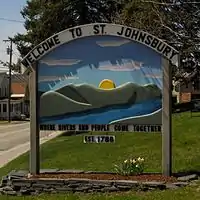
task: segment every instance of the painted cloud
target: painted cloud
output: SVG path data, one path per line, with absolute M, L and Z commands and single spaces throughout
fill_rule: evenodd
M 161 79 L 162 77 L 162 75 L 158 74 L 145 74 L 145 77 L 152 78 Z
M 101 66 L 97 69 L 101 70 L 114 71 L 133 71 L 141 69 L 141 68 L 143 65 L 143 63 L 142 62 L 132 61 L 131 62 L 123 64 L 124 65 L 109 65 Z
M 122 40 L 120 41 L 97 41 L 96 44 L 102 47 L 114 47 L 121 46 L 130 42 L 132 41 L 128 40 Z
M 38 82 L 46 82 L 53 81 L 64 80 L 69 79 L 74 80 L 75 79 L 79 79 L 79 77 L 75 76 L 74 76 L 71 74 L 72 75 L 68 76 L 65 75 L 61 77 L 62 76 L 39 76 L 38 78 Z
M 62 59 L 58 60 L 41 60 L 40 62 L 48 65 L 51 66 L 59 65 L 64 66 L 69 66 L 80 63 L 81 61 L 82 60 L 72 59 Z

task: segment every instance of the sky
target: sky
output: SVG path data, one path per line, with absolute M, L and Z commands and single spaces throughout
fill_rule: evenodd
M 6 51 L 6 47 L 7 47 L 9 43 L 5 44 L 3 41 L 3 40 L 8 39 L 9 35 L 11 37 L 15 35 L 17 33 L 24 33 L 25 31 L 23 24 L 24 19 L 22 17 L 20 13 L 21 9 L 25 6 L 26 2 L 26 0 L 0 0 L 0 60 L 2 60 L 4 62 L 8 62 L 9 60 L 9 55 L 7 55 Z M 13 62 L 16 62 L 20 55 L 15 46 L 14 45 L 13 52 Z M 7 21 L 10 20 L 14 20 L 19 21 L 21 22 Z M 9 20 L 4 20 L 1 18 L 7 19 Z

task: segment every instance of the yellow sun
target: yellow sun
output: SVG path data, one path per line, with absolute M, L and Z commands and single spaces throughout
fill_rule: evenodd
M 108 79 L 105 79 L 101 81 L 99 85 L 99 88 L 107 90 L 112 89 L 114 89 L 116 87 L 114 82 L 112 80 Z

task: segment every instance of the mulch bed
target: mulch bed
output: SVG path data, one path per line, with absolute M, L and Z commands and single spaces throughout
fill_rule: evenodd
M 49 179 L 64 179 L 75 178 L 79 179 L 83 178 L 83 179 L 102 180 L 126 180 L 141 181 L 145 182 L 146 181 L 150 181 L 169 182 L 177 182 L 177 178 L 173 177 L 170 177 L 159 174 L 144 174 L 132 176 L 123 176 L 115 174 L 76 174 L 67 173 L 55 174 L 49 174 L 45 173 L 45 174 L 36 175 L 31 177 L 30 179 L 37 179 L 42 178 Z

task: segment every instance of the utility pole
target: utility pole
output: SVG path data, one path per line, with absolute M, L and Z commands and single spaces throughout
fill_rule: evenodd
M 9 85 L 8 100 L 8 121 L 10 124 L 11 120 L 11 76 L 12 76 L 11 72 L 12 64 L 12 59 L 13 49 L 12 45 L 13 47 L 13 43 L 12 39 L 7 39 L 9 40 L 2 40 L 5 42 L 9 42 L 10 44 L 10 45 L 7 49 L 7 53 L 9 56 L 10 57 L 9 62 L 9 78 L 8 76 L 9 81 Z

